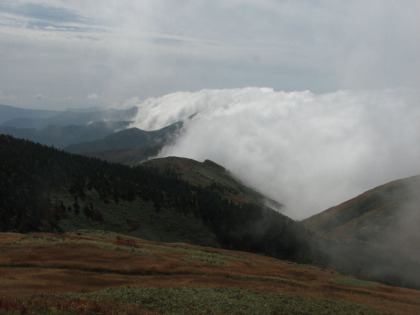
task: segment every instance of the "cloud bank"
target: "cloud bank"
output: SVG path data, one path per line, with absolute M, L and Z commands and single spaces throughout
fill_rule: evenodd
M 181 135 L 173 145 L 164 148 L 160 156 L 182 156 L 199 160 L 210 159 L 224 166 L 240 179 L 273 199 L 286 205 L 284 213 L 296 219 L 302 219 L 346 200 L 368 189 L 392 180 L 420 173 L 420 94 L 418 90 L 404 88 L 384 90 L 358 91 L 346 90 L 322 94 L 315 94 L 309 91 L 291 92 L 278 91 L 268 88 L 244 88 L 220 90 L 203 90 L 195 93 L 177 92 L 157 98 L 151 98 L 137 105 L 139 109 L 134 126 L 148 130 L 157 129 L 196 114 L 193 118 L 186 121 Z

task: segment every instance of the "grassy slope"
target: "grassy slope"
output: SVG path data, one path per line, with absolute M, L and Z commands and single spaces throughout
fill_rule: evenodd
M 418 271 L 420 267 L 420 231 L 418 227 L 420 223 L 420 176 L 415 176 L 406 179 L 394 181 L 370 190 L 348 201 L 314 216 L 304 221 L 305 227 L 313 231 L 325 241 L 315 241 L 314 247 L 319 248 L 318 252 L 324 252 L 324 256 L 318 259 L 333 268 L 364 278 L 405 287 L 420 288 L 420 275 Z
M 0 233 L 0 313 L 11 314 L 58 314 L 104 313 L 111 314 L 222 314 L 415 314 L 420 307 L 420 291 L 390 287 L 377 283 L 363 281 L 307 266 L 288 263 L 260 255 L 182 244 L 174 244 L 151 242 L 112 233 L 80 231 L 75 234 L 25 234 Z
M 343 241 L 356 240 L 402 250 L 409 254 L 420 252 L 420 230 L 417 226 L 420 222 L 420 175 L 408 178 L 394 181 L 370 190 L 348 201 L 309 218 L 304 221 L 305 226 L 323 236 Z M 412 256 L 420 260 L 417 254 Z

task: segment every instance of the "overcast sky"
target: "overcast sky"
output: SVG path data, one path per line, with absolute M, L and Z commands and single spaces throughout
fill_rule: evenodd
M 310 90 L 316 93 L 335 91 L 341 89 L 379 89 L 406 86 L 420 87 L 420 1 L 413 0 L 377 1 L 321 1 L 171 0 L 165 1 L 91 0 L 45 1 L 1 0 L 0 5 L 0 103 L 31 108 L 63 108 L 98 106 L 120 106 L 133 97 L 142 100 L 178 91 L 196 91 L 215 88 L 270 87 L 277 91 Z

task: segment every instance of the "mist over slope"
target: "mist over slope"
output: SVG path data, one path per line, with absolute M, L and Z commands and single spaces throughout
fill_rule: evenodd
M 194 115 L 191 119 L 185 122 L 182 134 L 174 144 L 163 149 L 159 156 L 181 156 L 201 160 L 210 159 L 225 166 L 241 179 L 271 198 L 280 200 L 286 204 L 285 214 L 296 219 L 302 219 L 350 198 L 382 183 L 420 173 L 420 94 L 418 90 L 404 88 L 376 91 L 340 91 L 322 94 L 315 94 L 309 91 L 289 92 L 278 91 L 268 88 L 243 88 L 227 90 L 202 90 L 198 92 L 177 92 L 157 98 L 151 98 L 138 104 L 138 113 L 133 126 L 147 130 L 154 130 Z
M 420 175 L 394 181 L 380 186 L 370 190 L 354 198 L 311 217 L 303 221 L 306 227 L 323 236 L 343 241 L 356 240 L 372 243 L 395 250 L 404 251 L 413 258 L 420 261 L 420 231 L 418 227 L 420 220 Z

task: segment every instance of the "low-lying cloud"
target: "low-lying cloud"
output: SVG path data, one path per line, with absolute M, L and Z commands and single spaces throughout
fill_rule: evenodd
M 420 91 L 406 88 L 376 91 L 338 91 L 333 93 L 315 94 L 309 91 L 289 92 L 278 91 L 268 88 L 244 88 L 227 90 L 203 90 L 195 93 L 177 92 L 157 98 L 151 98 L 137 105 L 139 109 L 134 126 L 148 130 L 158 129 L 180 120 L 185 120 L 183 131 L 174 144 L 163 149 L 159 156 L 182 156 L 199 160 L 210 159 L 224 166 L 244 182 L 286 206 L 284 213 L 296 219 L 302 219 L 346 200 L 368 189 L 392 180 L 420 173 Z

